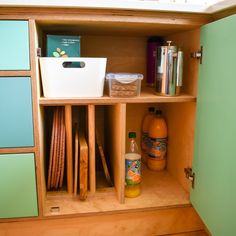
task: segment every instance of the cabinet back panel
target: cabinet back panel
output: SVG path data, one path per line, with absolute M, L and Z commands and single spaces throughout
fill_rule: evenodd
M 107 72 L 122 72 L 139 73 L 146 74 L 146 37 L 139 37 L 105 36 L 81 36 L 81 55 L 87 57 L 107 57 Z

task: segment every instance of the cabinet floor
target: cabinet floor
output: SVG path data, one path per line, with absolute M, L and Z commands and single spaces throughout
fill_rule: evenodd
M 65 192 L 49 192 L 47 196 L 45 216 L 58 215 L 76 214 L 89 213 L 94 213 L 116 211 L 125 211 L 141 209 L 153 208 L 170 207 L 182 205 L 186 205 L 190 204 L 189 197 L 189 193 L 185 191 L 182 187 L 171 175 L 167 170 L 160 172 L 149 171 L 146 167 L 142 167 L 142 191 L 141 195 L 135 198 L 125 198 L 125 204 L 120 204 L 117 199 L 114 188 L 99 189 L 93 196 L 89 194 L 86 201 L 80 201 L 79 196 L 77 197 L 69 195 Z

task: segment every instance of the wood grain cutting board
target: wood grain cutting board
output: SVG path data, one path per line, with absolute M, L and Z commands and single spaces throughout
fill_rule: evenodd
M 100 156 L 102 163 L 103 168 L 105 175 L 107 181 L 110 186 L 113 186 L 109 172 L 108 167 L 106 161 L 105 155 L 103 149 L 101 139 L 98 131 L 96 128 L 96 140 L 98 147 Z
M 75 154 L 74 158 L 75 162 L 74 167 L 74 196 L 77 196 L 77 192 L 78 180 L 78 173 L 79 157 L 79 131 L 77 125 L 75 127 L 75 147 L 74 147 L 75 149 L 74 154 L 75 152 L 74 156 Z
M 80 180 L 79 178 L 80 184 L 79 182 L 80 190 L 80 194 L 79 196 L 80 200 L 86 200 L 87 196 L 88 188 L 88 146 L 85 137 L 83 133 L 79 133 L 79 143 L 80 161 Z
M 52 130 L 50 148 L 49 166 L 48 171 L 48 177 L 47 186 L 48 190 L 53 189 L 58 189 L 58 187 L 62 187 L 64 171 L 65 153 L 65 121 L 64 108 L 62 107 L 55 107 L 53 110 L 53 115 Z

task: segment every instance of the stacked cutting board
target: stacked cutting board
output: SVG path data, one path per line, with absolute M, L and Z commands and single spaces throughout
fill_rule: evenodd
M 76 197 L 79 191 L 79 200 L 86 200 L 88 192 L 89 154 L 89 148 L 85 136 L 85 130 L 86 124 L 81 122 L 79 127 L 78 122 L 82 119 L 74 118 L 73 119 L 71 106 L 60 106 L 52 108 L 52 123 L 50 141 L 50 151 L 48 169 L 47 188 L 54 191 L 61 190 L 64 182 L 67 182 L 67 193 L 75 195 Z M 107 165 L 105 155 L 103 149 L 101 139 L 98 130 L 96 129 L 96 142 L 107 182 L 110 187 L 112 183 Z M 63 181 L 65 176 L 68 181 Z M 72 123 L 75 119 L 77 122 Z M 72 137 L 74 133 L 74 138 Z
M 53 112 L 53 117 L 52 132 L 51 136 L 50 155 L 49 159 L 48 178 L 47 185 L 48 189 L 57 189 L 62 187 L 64 174 L 65 156 L 65 121 L 64 108 L 62 107 L 56 107 Z
M 64 178 L 65 166 L 71 165 L 73 166 L 72 159 L 72 115 L 71 117 L 72 110 L 67 108 L 61 107 L 53 107 L 52 116 L 52 124 L 50 146 L 50 152 L 48 169 L 48 173 L 47 186 L 48 190 L 60 190 L 63 186 Z M 75 125 L 75 141 L 74 145 L 75 149 L 74 154 L 74 180 L 69 177 L 72 175 L 73 168 L 69 168 L 67 168 L 67 190 L 70 194 L 69 187 L 74 184 L 74 188 L 72 188 L 75 196 L 77 195 L 78 175 L 79 172 L 79 183 L 80 189 L 79 194 L 81 200 L 85 200 L 87 196 L 88 184 L 88 146 L 83 132 L 79 132 L 77 125 Z

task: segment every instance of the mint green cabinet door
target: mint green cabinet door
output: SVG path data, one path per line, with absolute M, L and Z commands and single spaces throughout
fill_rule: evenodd
M 32 107 L 31 84 L 31 77 L 0 77 L 0 148 L 15 147 L 23 147 L 34 146 L 33 129 Z
M 199 66 L 199 78 L 197 104 L 197 112 L 193 168 L 196 176 L 195 187 L 191 192 L 191 202 L 198 212 L 204 222 L 214 236 L 231 236 L 236 235 L 236 15 L 234 15 L 204 26 L 201 29 L 201 44 L 203 47 L 203 64 Z
M 34 154 L 30 153 L 23 154 L 1 154 L 0 157 L 0 218 L 28 217 L 34 216 L 38 216 L 37 198 L 36 187 L 35 167 Z
M 0 70 L 30 70 L 29 42 L 29 36 L 28 21 L 24 21 L 20 20 L 19 21 L 13 20 L 0 20 L 0 57 Z

